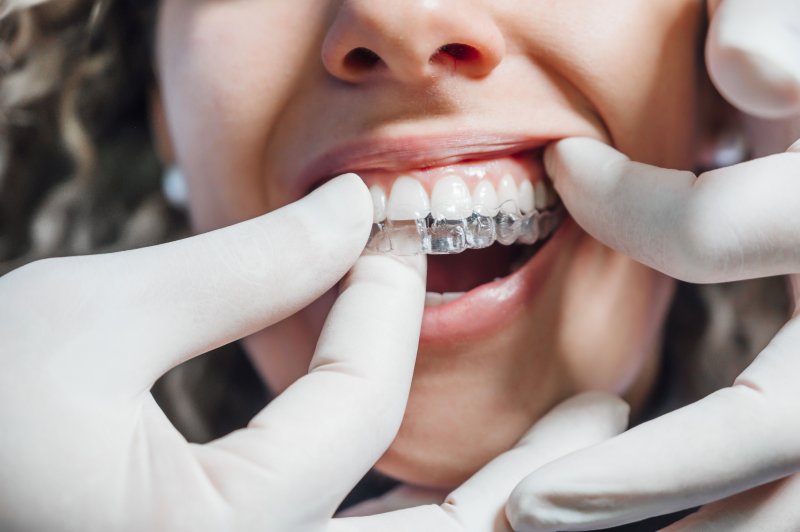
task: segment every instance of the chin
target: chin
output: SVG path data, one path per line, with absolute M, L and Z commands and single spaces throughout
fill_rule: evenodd
M 407 410 L 397 437 L 376 466 L 382 473 L 412 485 L 451 489 L 461 484 L 492 459 L 513 447 L 525 432 L 558 403 L 582 391 L 603 390 L 625 397 L 636 410 L 644 400 L 656 376 L 661 326 L 672 294 L 672 282 L 661 275 L 606 248 L 568 220 L 542 249 L 502 282 L 520 285 L 524 291 L 514 307 L 493 318 L 495 328 L 461 338 L 437 337 L 435 329 L 423 332 Z M 425 315 L 423 327 L 436 328 L 439 318 Z M 490 314 L 493 310 L 483 302 L 482 315 Z M 504 291 L 513 300 L 512 286 Z M 611 323 L 625 323 L 625 328 Z

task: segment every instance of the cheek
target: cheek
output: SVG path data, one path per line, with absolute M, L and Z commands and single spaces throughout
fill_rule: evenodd
M 657 359 L 660 333 L 674 290 L 674 281 L 607 248 L 588 236 L 577 251 L 571 266 L 562 301 L 562 326 L 559 331 L 559 343 L 566 374 L 577 390 L 601 389 L 623 394 L 628 392 L 647 367 Z
M 696 0 L 599 0 L 590 3 L 579 0 L 563 0 L 572 8 L 558 11 L 540 40 L 559 52 L 554 59 L 571 82 L 586 98 L 586 105 L 602 119 L 609 137 L 618 148 L 644 162 L 663 165 L 668 161 L 683 168 L 689 168 L 693 161 L 697 108 L 697 88 L 704 80 L 699 80 L 704 14 L 702 3 Z M 575 31 L 575 28 L 591 28 L 591 31 Z
M 303 67 L 316 41 L 314 27 L 320 24 L 323 10 L 309 10 L 310 0 L 287 2 L 214 1 L 208 0 L 166 0 L 159 19 L 158 40 L 159 75 L 170 130 L 178 161 L 189 183 L 193 222 L 197 230 L 204 231 L 250 218 L 265 212 L 269 204 L 266 197 L 267 180 L 264 157 L 273 127 L 286 100 L 303 74 Z

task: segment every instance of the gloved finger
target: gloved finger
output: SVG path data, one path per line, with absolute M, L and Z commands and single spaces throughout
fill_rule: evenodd
M 608 527 L 706 504 L 791 474 L 800 468 L 800 436 L 794 423 L 798 406 L 795 383 L 800 370 L 800 360 L 796 355 L 800 339 L 800 320 L 788 323 L 756 360 L 730 387 L 716 392 L 698 402 L 636 427 L 617 437 L 544 466 L 521 482 L 510 497 L 511 523 L 520 531 L 584 530 Z
M 323 522 L 328 520 L 349 491 L 379 458 L 395 437 L 404 413 L 417 351 L 425 296 L 425 257 L 398 257 L 379 255 L 367 255 L 360 258 L 352 270 L 326 321 L 308 374 L 288 388 L 251 421 L 247 429 L 235 432 L 198 450 L 197 455 L 208 471 L 228 471 L 226 480 L 218 480 L 217 487 L 224 493 L 239 495 L 243 489 L 255 497 L 263 497 L 263 487 L 278 485 L 260 505 L 282 515 L 287 508 L 303 508 L 303 516 Z M 281 530 L 306 530 L 308 524 L 288 523 Z
M 497 532 L 509 529 L 504 510 L 509 497 L 517 483 L 534 470 L 558 458 L 608 439 L 625 430 L 628 422 L 629 407 L 624 401 L 613 395 L 602 392 L 588 392 L 567 400 L 556 406 L 526 433 L 512 450 L 497 457 L 447 497 L 443 507 L 469 530 L 479 531 L 492 530 Z
M 428 530 L 489 531 L 500 532 L 511 529 L 503 513 L 507 498 L 518 481 L 531 471 L 557 458 L 612 437 L 626 428 L 629 410 L 627 404 L 615 396 L 600 392 L 588 392 L 562 402 L 535 424 L 520 440 L 515 448 L 497 457 L 449 495 L 441 506 L 429 506 L 356 519 L 337 519 L 336 530 Z
M 105 393 L 127 396 L 148 390 L 154 381 L 171 367 L 187 359 L 257 331 L 298 311 L 335 285 L 358 258 L 368 238 L 371 221 L 371 200 L 367 189 L 359 177 L 351 174 L 332 180 L 303 199 L 271 213 L 235 225 L 168 244 L 117 253 L 41 261 L 22 268 L 2 278 L 9 291 L 36 290 L 42 298 L 25 298 L 33 309 L 24 314 L 18 311 L 21 330 L 26 330 L 30 323 L 47 324 L 49 367 L 86 390 L 102 386 Z
M 794 532 L 800 529 L 800 507 L 797 503 L 800 498 L 800 476 L 795 475 L 761 486 L 705 506 L 696 512 L 661 531 L 664 532 L 749 532 L 753 531 Z
M 706 42 L 706 61 L 711 79 L 724 97 L 741 111 L 756 116 L 767 118 L 783 118 L 800 114 L 800 3 L 795 0 L 772 0 L 766 4 L 749 0 L 724 0 L 716 3 Z
M 548 171 L 570 215 L 593 236 L 613 248 L 673 277 L 692 282 L 720 282 L 791 273 L 800 271 L 800 152 L 788 152 L 708 172 L 697 177 L 690 172 L 664 169 L 630 161 L 627 157 L 609 146 L 591 139 L 574 138 L 561 141 L 548 148 L 545 159 Z

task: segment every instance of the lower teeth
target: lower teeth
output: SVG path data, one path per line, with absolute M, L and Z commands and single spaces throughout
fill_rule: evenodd
M 497 242 L 504 245 L 510 245 L 516 243 L 531 244 L 548 237 L 553 233 L 565 216 L 564 206 L 558 205 L 542 212 L 536 211 L 524 215 L 500 211 L 495 217 L 483 216 L 475 212 L 468 218 L 457 220 L 435 219 L 429 214 L 426 218 L 409 221 L 395 221 L 389 220 L 373 224 L 372 232 L 366 248 L 371 251 L 399 255 L 438 254 L 455 254 L 470 249 L 480 249 L 488 247 Z

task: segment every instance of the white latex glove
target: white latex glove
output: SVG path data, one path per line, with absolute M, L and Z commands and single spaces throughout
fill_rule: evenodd
M 795 386 L 800 373 L 800 276 L 792 275 L 795 309 L 794 317 L 729 388 L 720 390 L 699 402 L 642 425 L 593 448 L 555 462 L 533 473 L 516 487 L 505 510 L 518 531 L 593 530 L 705 504 L 699 511 L 669 527 L 668 531 L 794 532 L 800 529 L 800 431 L 796 425 L 800 404 Z M 589 233 L 610 246 L 676 278 L 694 282 L 719 282 L 800 272 L 800 141 L 784 153 L 696 176 L 635 163 L 609 147 L 588 139 L 569 139 L 547 151 L 547 168 L 570 213 Z M 750 0 L 710 1 L 712 20 L 706 47 L 708 70 L 719 91 L 744 113 L 769 120 L 747 120 L 750 146 L 756 154 L 776 153 L 800 134 L 800 2 L 792 0 L 757 2 Z
M 424 260 L 401 261 L 385 256 L 360 256 L 370 231 L 372 206 L 368 190 L 356 175 L 338 177 L 299 202 L 253 220 L 173 243 L 114 254 L 48 260 L 32 263 L 0 279 L 0 530 L 50 531 L 169 530 L 316 530 L 324 527 L 345 495 L 382 454 L 395 435 L 403 415 L 415 358 L 425 294 Z M 171 425 L 148 391 L 156 379 L 176 364 L 261 329 L 303 308 L 338 282 L 355 265 L 325 325 L 308 375 L 294 384 L 253 419 L 248 427 L 205 445 L 188 444 Z
M 709 10 L 712 17 L 706 45 L 706 56 L 709 73 L 721 94 L 740 110 L 750 115 L 772 119 L 789 117 L 800 113 L 800 3 L 796 0 L 709 0 Z
M 514 489 L 507 510 L 510 521 L 521 531 L 592 530 L 718 501 L 670 530 L 737 531 L 795 531 L 800 529 L 800 509 L 796 497 L 800 489 L 800 477 L 790 477 L 781 484 L 724 499 L 749 489 L 800 471 L 800 431 L 797 424 L 800 401 L 796 386 L 800 371 L 800 318 L 797 313 L 729 388 L 722 389 L 696 403 L 639 426 L 611 440 L 548 465 L 535 472 Z M 800 272 L 800 142 L 788 152 L 709 172 L 698 177 L 688 172 L 661 169 L 633 162 L 612 148 L 591 139 L 569 139 L 552 146 L 545 155 L 547 168 L 569 212 L 591 235 L 610 246 L 670 276 L 693 282 L 720 282 Z
M 403 416 L 414 365 L 425 295 L 424 259 L 371 255 L 359 258 L 370 229 L 372 214 L 370 195 L 358 176 L 340 176 L 297 203 L 256 219 L 173 243 L 121 253 L 40 261 L 0 277 L 0 531 L 260 531 L 374 530 L 377 522 L 383 530 L 489 530 L 489 520 L 502 520 L 504 502 L 524 470 L 624 431 L 628 409 L 618 398 L 597 394 L 578 397 L 553 410 L 521 443 L 451 495 L 451 502 L 364 519 L 330 519 L 342 499 L 391 444 Z M 174 365 L 260 329 L 299 310 L 333 286 L 355 262 L 323 329 L 309 372 L 266 407 L 245 428 L 205 445 L 188 444 L 169 422 L 148 392 L 155 380 Z
M 431 490 L 417 490 L 407 487 L 402 487 L 380 499 L 364 503 L 359 507 L 344 513 L 349 515 L 374 511 L 385 511 L 399 504 L 420 504 L 428 500 L 431 504 L 372 516 L 339 518 L 333 521 L 332 532 L 410 532 L 512 532 L 504 513 L 505 503 L 514 486 L 530 471 L 568 454 L 601 442 L 618 434 L 627 427 L 628 407 L 620 398 L 601 392 L 588 392 L 567 400 L 557 406 L 533 426 L 521 439 L 515 448 L 497 457 L 444 499 L 444 504 L 435 504 L 437 493 Z

